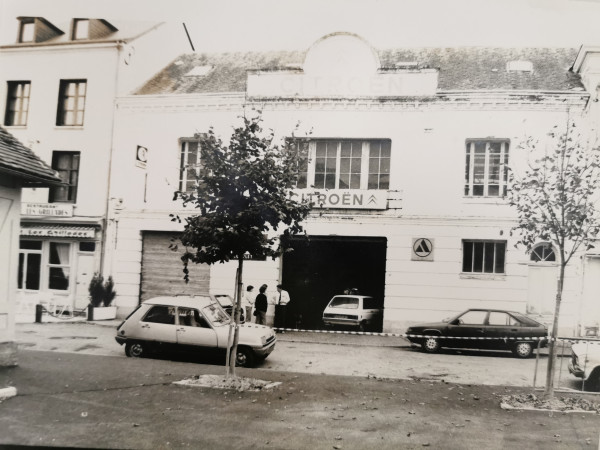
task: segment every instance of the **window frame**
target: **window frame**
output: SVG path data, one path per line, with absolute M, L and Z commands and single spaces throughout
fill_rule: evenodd
M 77 202 L 78 186 L 79 175 L 81 164 L 81 152 L 77 151 L 53 151 L 51 167 L 58 172 L 61 179 L 69 184 L 66 186 L 54 186 L 49 188 L 49 203 L 70 203 L 74 204 Z M 71 156 L 69 168 L 63 169 L 58 167 L 58 158 L 65 155 Z M 58 193 L 66 189 L 67 193 L 66 199 L 57 200 Z M 77 166 L 75 169 L 72 167 L 75 160 L 77 160 Z M 67 176 L 63 177 L 63 172 L 67 172 Z M 72 179 L 73 174 L 75 174 L 75 180 Z
M 307 139 L 296 139 L 297 151 L 303 153 L 298 175 L 297 189 L 308 189 L 365 190 L 390 190 L 391 160 L 391 139 L 384 138 L 364 139 L 347 138 L 347 139 L 327 138 L 309 139 L 307 152 L 303 147 L 307 143 Z M 370 173 L 371 161 L 377 159 L 377 172 Z M 373 175 L 377 175 L 377 188 L 370 187 L 370 181 Z M 375 143 L 380 147 L 378 156 L 372 156 L 372 149 Z M 360 157 L 353 153 L 357 145 L 360 146 Z M 387 172 L 381 172 L 387 164 L 381 162 L 385 159 L 388 159 Z M 344 154 L 346 145 L 349 145 L 350 156 Z M 328 183 L 328 178 L 332 173 L 334 178 L 333 184 Z M 348 186 L 341 186 L 344 178 L 348 178 Z M 387 148 L 387 156 L 382 155 L 383 147 Z M 326 154 L 319 154 L 322 145 Z M 358 178 L 358 186 L 351 180 Z M 387 176 L 387 184 L 381 180 Z M 360 170 L 356 171 L 357 159 Z M 317 184 L 317 177 L 321 178 Z M 348 159 L 348 164 L 344 163 Z
M 18 37 L 18 43 L 26 43 L 35 42 L 35 18 L 22 18 L 20 21 Z M 31 27 L 31 39 L 24 39 L 24 36 L 29 27 Z
M 197 177 L 199 177 L 202 166 L 201 159 L 200 138 L 179 138 L 179 177 L 178 181 L 179 191 L 188 193 L 193 191 L 198 185 Z M 196 144 L 196 163 L 191 165 L 189 164 L 190 151 L 189 144 Z M 190 179 L 193 175 L 194 170 L 196 173 L 196 179 L 192 180 Z M 193 189 L 188 189 L 188 187 L 193 185 Z
M 506 264 L 507 240 L 464 239 L 462 241 L 462 250 L 461 273 L 467 275 L 495 276 L 496 275 L 506 275 Z M 493 245 L 492 267 L 492 271 L 486 271 L 486 267 L 489 262 L 486 258 L 486 249 L 488 245 Z M 477 244 L 482 244 L 482 253 L 480 256 L 475 254 L 477 250 Z M 503 245 L 501 261 L 497 259 L 500 255 L 497 245 Z M 467 260 L 467 247 L 471 244 L 471 255 Z M 471 270 L 465 270 L 469 260 Z M 501 262 L 501 271 L 496 270 L 499 264 Z M 475 270 L 480 266 L 482 270 Z
M 22 291 L 39 292 L 42 288 L 43 268 L 42 270 L 44 255 L 44 242 L 40 240 L 30 239 L 19 239 L 19 254 L 17 278 L 17 290 Z M 39 255 L 37 285 L 38 285 L 37 289 L 29 288 L 27 287 L 28 275 L 28 269 L 30 260 L 29 255 L 33 255 Z M 35 242 L 40 243 L 40 249 L 24 248 L 21 247 L 21 243 L 25 241 L 28 242 Z
M 483 138 L 481 139 L 467 139 L 465 153 L 465 173 L 464 196 L 468 198 L 502 198 L 507 195 L 508 185 L 508 175 L 507 166 L 509 161 L 510 147 L 510 139 Z M 481 194 L 475 192 L 475 187 L 480 185 L 480 183 L 475 183 L 476 154 L 476 148 L 478 144 L 484 144 L 483 178 Z M 500 146 L 499 160 L 497 168 L 498 194 L 490 194 L 490 186 L 495 186 L 496 184 L 490 182 L 494 167 L 490 161 L 494 144 Z
M 17 279 L 17 290 L 21 292 L 41 292 L 46 291 L 60 293 L 70 293 L 75 290 L 74 275 L 73 269 L 76 263 L 76 256 L 75 252 L 79 241 L 65 240 L 51 240 L 29 239 L 21 237 L 19 241 L 19 265 Z M 28 255 L 35 254 L 40 255 L 38 277 L 37 281 L 38 285 L 37 289 L 26 288 L 27 272 L 29 261 Z M 50 270 L 54 268 L 67 269 L 66 275 L 67 285 L 66 289 L 56 289 L 50 287 Z M 51 244 L 64 244 L 68 245 L 67 255 L 68 261 L 65 263 L 51 263 Z M 40 249 L 34 249 L 22 248 L 22 242 L 33 242 L 40 243 Z
M 31 80 L 12 80 L 7 82 L 7 91 L 5 111 L 4 124 L 6 126 L 27 126 L 31 92 Z M 18 94 L 20 89 L 21 95 Z M 11 108 L 14 104 L 15 108 Z
M 556 263 L 556 252 L 554 246 L 549 242 L 540 242 L 534 246 L 531 250 L 530 255 L 530 261 L 536 263 Z
M 81 127 L 84 125 L 85 113 L 85 107 L 88 90 L 87 79 L 61 79 L 59 83 L 59 87 L 56 122 L 56 126 L 65 127 Z M 74 86 L 75 91 L 72 96 L 69 94 L 70 86 Z M 85 86 L 83 94 L 80 94 L 81 86 Z M 72 99 L 72 108 L 69 108 L 70 99 Z M 71 119 L 68 119 L 69 115 L 73 115 Z
M 86 18 L 77 18 L 73 20 L 73 24 L 71 36 L 71 40 L 85 40 L 89 39 L 90 24 L 90 20 Z M 83 23 L 87 24 L 84 37 L 78 36 L 80 30 L 79 25 Z

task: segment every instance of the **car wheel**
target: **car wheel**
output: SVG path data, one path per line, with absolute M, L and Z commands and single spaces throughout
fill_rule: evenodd
M 431 337 L 425 339 L 422 344 L 422 347 L 425 352 L 431 353 L 435 353 L 439 351 L 440 347 L 439 339 Z
M 596 392 L 600 392 L 600 369 L 596 368 L 585 383 L 585 390 L 587 391 Z
M 252 367 L 254 363 L 255 357 L 253 351 L 248 347 L 241 346 L 237 348 L 236 360 L 236 366 L 241 367 Z
M 125 349 L 126 356 L 131 357 L 141 357 L 145 355 L 145 350 L 144 346 L 140 343 L 130 343 L 126 344 Z
M 532 343 L 524 342 L 519 342 L 514 346 L 513 351 L 514 355 L 520 358 L 526 358 L 530 357 L 533 352 L 533 348 L 531 344 Z

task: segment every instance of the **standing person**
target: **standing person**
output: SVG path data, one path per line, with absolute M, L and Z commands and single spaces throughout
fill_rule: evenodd
M 252 322 L 252 311 L 254 304 L 255 299 L 255 295 L 253 291 L 254 287 L 252 285 L 248 285 L 243 297 L 245 310 L 246 315 L 245 316 L 247 322 Z
M 282 285 L 278 283 L 277 288 L 278 294 L 275 307 L 275 328 L 285 328 L 286 324 L 286 316 L 287 304 L 289 303 L 290 299 L 289 293 L 285 290 L 284 290 Z
M 264 325 L 266 324 L 266 316 L 268 305 L 267 296 L 264 294 L 267 288 L 267 284 L 263 284 L 259 289 L 259 294 L 256 296 L 254 304 L 255 306 L 255 310 L 254 314 L 256 317 L 256 323 Z

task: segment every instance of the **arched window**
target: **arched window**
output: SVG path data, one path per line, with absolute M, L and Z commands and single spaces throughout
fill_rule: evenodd
M 530 261 L 552 262 L 556 261 L 556 256 L 552 244 L 548 243 L 542 243 L 537 245 L 531 250 Z

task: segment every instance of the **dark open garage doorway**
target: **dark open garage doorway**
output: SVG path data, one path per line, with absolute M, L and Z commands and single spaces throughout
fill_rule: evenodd
M 287 327 L 297 327 L 307 329 L 322 329 L 322 313 L 330 299 L 335 295 L 343 293 L 346 288 L 357 288 L 360 294 L 370 295 L 383 299 L 385 286 L 386 255 L 387 239 L 382 237 L 311 236 L 307 239 L 303 238 L 295 238 L 292 244 L 293 251 L 284 254 L 282 266 L 282 282 L 285 289 L 289 291 L 291 299 L 287 316 Z

